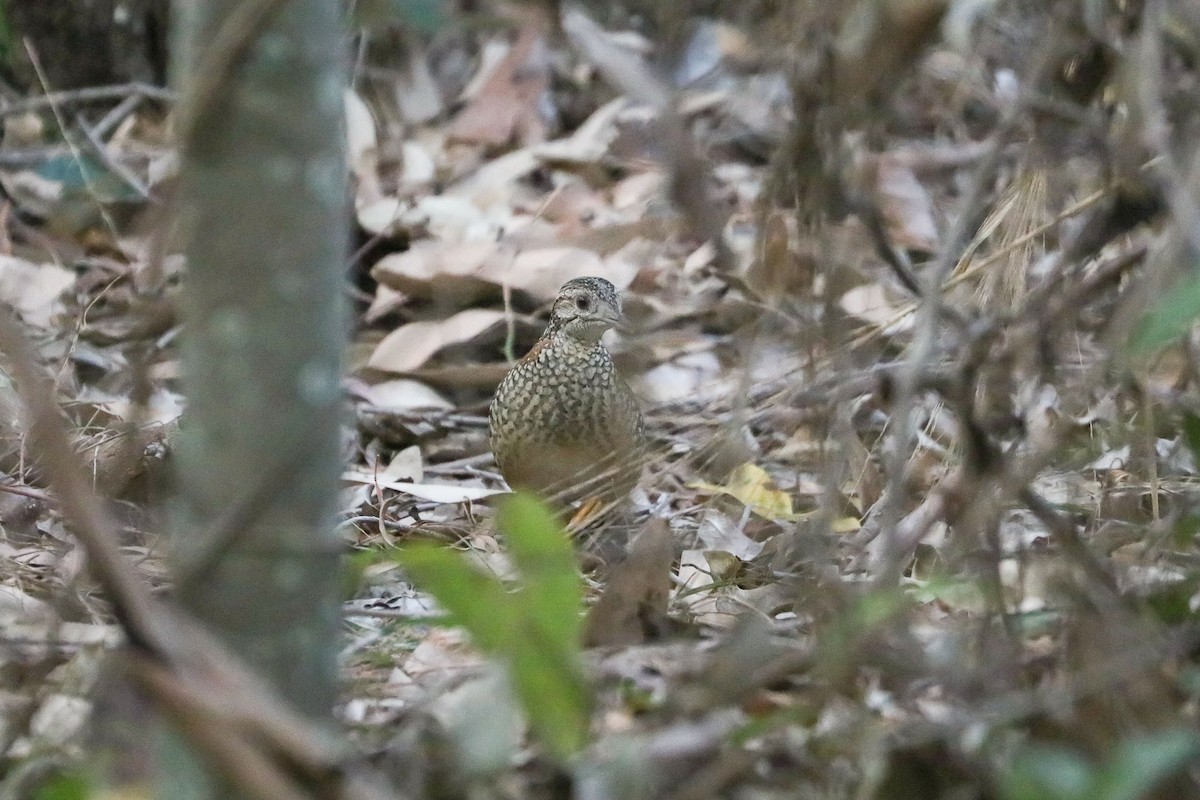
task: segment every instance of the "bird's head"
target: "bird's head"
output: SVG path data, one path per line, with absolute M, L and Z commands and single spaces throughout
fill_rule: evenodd
M 623 321 L 623 317 L 620 299 L 616 289 L 612 283 L 605 279 L 597 277 L 584 277 L 570 280 L 561 287 L 552 307 L 550 322 L 551 327 L 560 330 L 573 337 L 591 343 L 598 342 L 605 332 Z

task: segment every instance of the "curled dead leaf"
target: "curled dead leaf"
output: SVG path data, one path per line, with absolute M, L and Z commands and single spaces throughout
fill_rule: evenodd
M 691 487 L 715 494 L 726 494 L 734 497 L 760 516 L 775 520 L 795 520 L 803 516 L 794 513 L 790 494 L 777 488 L 772 478 L 760 467 L 751 463 L 744 463 L 735 468 L 724 485 L 696 482 L 689 484 Z
M 513 142 L 527 144 L 542 141 L 545 137 L 545 127 L 540 114 L 539 103 L 548 86 L 548 56 L 542 30 L 537 24 L 528 24 L 521 29 L 517 39 L 503 59 L 496 64 L 467 105 L 459 113 L 450 127 L 449 138 L 453 141 L 501 148 Z
M 498 494 L 502 494 L 503 490 L 494 490 L 477 487 L 445 484 L 414 483 L 390 479 L 380 474 L 364 470 L 350 470 L 343 473 L 342 480 L 352 483 L 361 484 L 395 490 L 433 503 L 458 503 L 478 500 Z
M 454 407 L 452 403 L 436 391 L 424 384 L 417 381 L 405 379 L 395 379 L 364 387 L 362 393 L 365 399 L 372 405 L 390 410 L 435 409 L 449 410 Z
M 752 539 L 744 533 L 747 515 L 743 515 L 741 519 L 736 519 L 713 508 L 707 508 L 698 525 L 697 536 L 707 549 L 727 552 L 743 560 L 750 560 L 758 556 L 763 548 L 763 544 Z
M 378 344 L 367 363 L 370 368 L 393 373 L 408 373 L 424 365 L 433 355 L 446 346 L 468 342 L 491 330 L 497 329 L 504 324 L 505 314 L 501 311 L 486 309 L 467 309 L 444 320 L 436 321 L 419 321 L 404 325 L 389 334 Z
M 577 247 L 545 247 L 515 251 L 510 247 L 494 242 L 476 242 L 453 245 L 425 242 L 414 246 L 410 250 L 382 258 L 372 270 L 372 276 L 382 284 L 412 297 L 461 304 L 500 297 L 505 283 L 537 304 L 542 304 L 554 298 L 562 284 L 573 278 L 602 275 L 620 290 L 628 286 L 637 272 L 636 266 L 617 256 L 603 259 L 593 251 Z
M 928 193 L 907 163 L 890 153 L 886 153 L 878 158 L 876 177 L 876 190 L 878 201 L 890 239 L 896 246 L 918 252 L 931 253 L 936 251 L 939 239 L 932 201 Z
M 76 282 L 76 274 L 71 270 L 51 264 L 34 264 L 16 257 L 0 255 L 0 301 L 13 306 L 25 321 L 40 328 L 50 328 L 55 314 L 60 308 L 59 296 Z
M 667 609 L 670 586 L 670 569 L 674 556 L 673 541 L 666 520 L 652 517 L 629 545 L 627 558 L 610 573 L 606 590 L 587 616 L 584 638 L 586 646 L 626 645 L 644 642 L 662 633 L 667 621 Z

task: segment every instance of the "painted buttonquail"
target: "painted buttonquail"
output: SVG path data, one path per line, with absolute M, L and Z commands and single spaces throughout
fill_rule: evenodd
M 620 300 L 613 283 L 598 277 L 575 278 L 562 286 L 555 300 L 545 334 L 502 380 L 490 407 L 490 441 L 502 475 L 512 488 L 533 490 L 561 508 L 580 500 L 610 502 L 622 499 L 638 481 L 645 438 L 642 416 L 635 396 L 619 375 L 600 337 L 623 319 Z

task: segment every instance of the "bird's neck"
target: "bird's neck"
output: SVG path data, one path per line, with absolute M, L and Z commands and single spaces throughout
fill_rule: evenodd
M 591 349 L 602 346 L 600 342 L 605 332 L 605 327 L 597 325 L 585 325 L 579 324 L 569 327 L 571 320 L 562 320 L 551 317 L 543 336 L 544 339 L 549 339 L 569 341 L 581 348 Z
M 547 329 L 544 338 L 551 340 L 556 348 L 569 352 L 585 353 L 597 350 L 606 351 L 599 336 L 593 339 L 578 336 L 567 332 L 563 327 L 550 325 Z

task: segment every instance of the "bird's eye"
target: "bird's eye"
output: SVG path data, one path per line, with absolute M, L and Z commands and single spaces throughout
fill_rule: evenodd
M 591 307 L 591 299 L 586 296 L 581 296 L 576 298 L 575 304 L 578 310 L 583 311 L 588 311 Z

